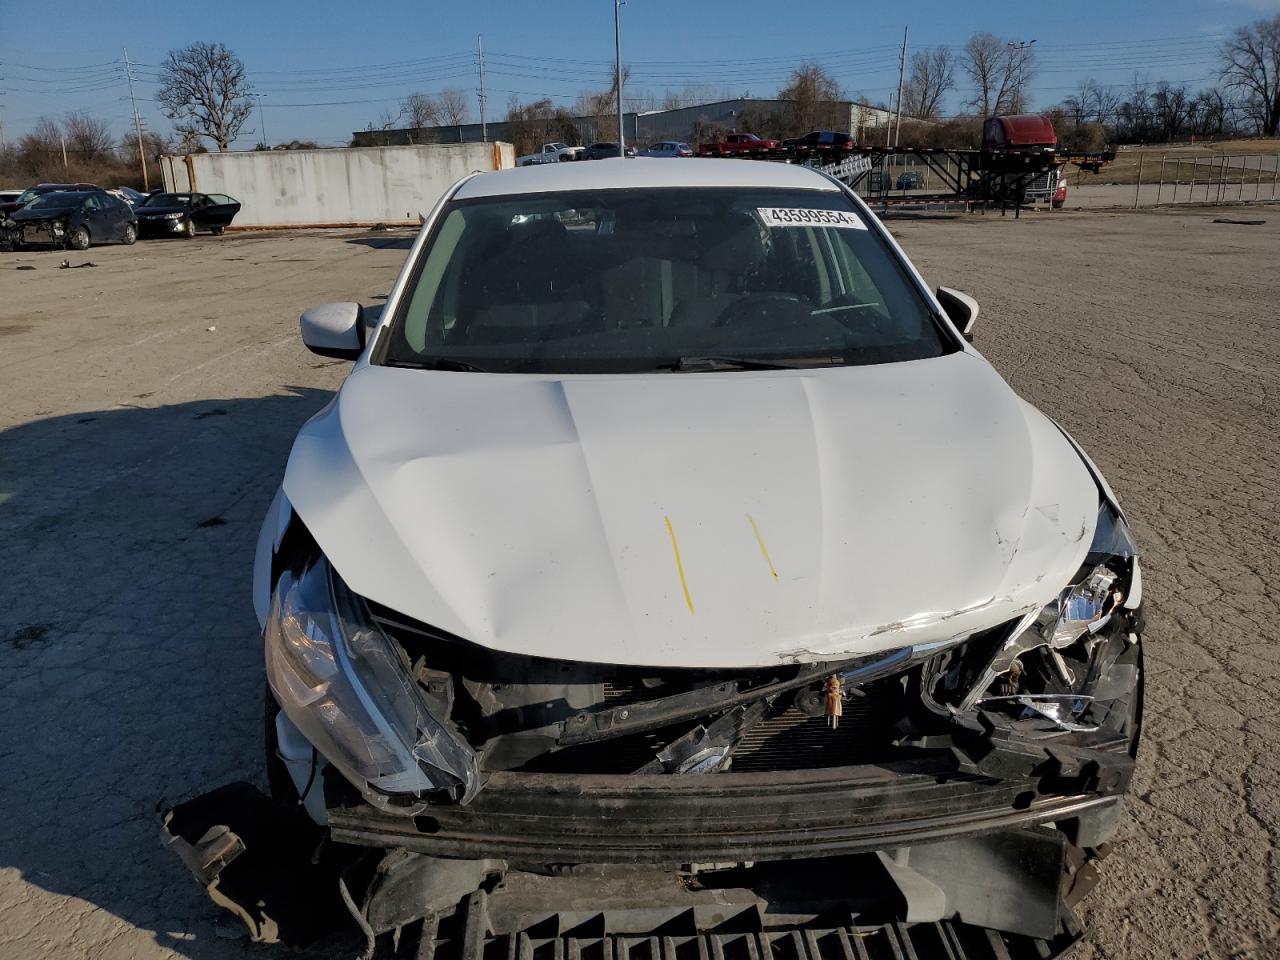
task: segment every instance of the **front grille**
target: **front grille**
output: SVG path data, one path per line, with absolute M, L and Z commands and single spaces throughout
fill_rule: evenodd
M 886 728 L 896 720 L 891 701 L 886 695 L 870 695 L 845 703 L 838 726 L 832 728 L 826 717 L 808 717 L 793 706 L 767 717 L 746 733 L 733 755 L 732 770 L 739 772 L 768 772 L 833 767 L 871 761 L 884 753 Z

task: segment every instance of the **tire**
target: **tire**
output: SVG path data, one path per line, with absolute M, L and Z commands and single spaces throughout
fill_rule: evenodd
M 138 240 L 138 229 L 136 223 L 130 223 L 126 225 L 123 237 L 123 243 L 126 245 L 133 245 Z
M 81 225 L 74 230 L 68 238 L 67 243 L 69 247 L 78 251 L 83 251 L 88 250 L 91 244 L 91 238 L 88 230 L 85 226 Z
M 194 239 L 196 235 L 196 226 L 193 219 L 189 218 L 183 223 L 182 236 L 186 239 Z
M 212 235 L 217 236 L 221 236 L 224 234 L 225 228 L 221 226 L 217 226 L 211 228 Z

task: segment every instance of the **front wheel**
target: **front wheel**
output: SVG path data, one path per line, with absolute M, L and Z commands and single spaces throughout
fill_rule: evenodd
M 138 229 L 136 223 L 128 223 L 125 228 L 122 242 L 126 245 L 132 245 L 137 241 L 138 235 Z
M 189 218 L 183 223 L 182 234 L 186 239 L 194 239 L 196 235 L 196 226 L 193 220 Z
M 84 251 L 90 248 L 90 236 L 87 228 L 83 225 L 76 228 L 71 234 L 68 241 L 70 247 L 78 251 Z

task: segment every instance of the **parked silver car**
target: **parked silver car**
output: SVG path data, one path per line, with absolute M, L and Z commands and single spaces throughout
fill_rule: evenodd
M 640 156 L 658 158 L 693 157 L 693 151 L 690 145 L 685 142 L 670 140 L 655 142 L 639 153 Z

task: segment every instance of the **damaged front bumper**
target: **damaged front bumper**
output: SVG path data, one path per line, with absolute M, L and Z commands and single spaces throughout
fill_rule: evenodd
M 1080 751 L 1045 750 L 1021 757 L 1022 775 L 995 778 L 981 774 L 982 762 L 965 761 L 972 773 L 927 762 L 761 774 L 728 774 L 700 777 L 495 774 L 469 807 L 440 806 L 411 819 L 384 813 L 367 804 L 328 807 L 329 828 L 335 841 L 367 846 L 406 849 L 429 855 L 471 859 L 497 857 L 538 870 L 557 864 L 658 864 L 673 867 L 695 863 L 731 863 L 839 856 L 916 845 L 958 836 L 996 832 L 1049 822 L 1064 824 L 1089 847 L 1102 842 L 1116 817 L 1133 768 L 1126 744 Z M 1015 762 L 1006 754 L 999 758 L 1006 768 Z
M 650 902 L 688 912 L 690 935 L 702 936 L 701 902 L 684 894 L 710 888 L 772 913 L 802 916 L 819 900 L 824 924 L 835 910 L 852 929 L 870 918 L 901 925 L 968 924 L 996 938 L 1029 937 L 1028 955 L 1057 956 L 1080 935 L 1070 908 L 1088 887 L 1118 822 L 1133 769 L 1142 718 L 1141 574 L 1122 520 L 1104 505 L 1094 546 L 1073 582 L 1044 608 L 952 642 L 840 661 L 735 671 L 671 670 L 574 663 L 495 653 L 405 619 L 355 596 L 302 535 L 302 562 L 280 570 L 265 634 L 271 690 L 267 729 L 273 788 L 299 829 L 330 854 L 288 860 L 341 902 L 369 941 L 425 917 L 422 938 L 434 943 L 443 917 L 485 918 L 467 937 L 486 946 L 502 924 L 474 904 L 536 878 L 681 877 L 680 893 L 654 893 Z M 219 903 L 236 911 L 256 939 L 281 939 L 308 914 L 290 902 L 263 908 L 283 887 L 272 830 L 256 828 L 256 800 L 239 813 L 244 829 L 220 821 L 207 796 L 175 809 L 165 835 Z M 244 877 L 261 872 L 270 879 L 268 893 L 256 892 Z M 257 847 L 262 868 L 245 860 Z

